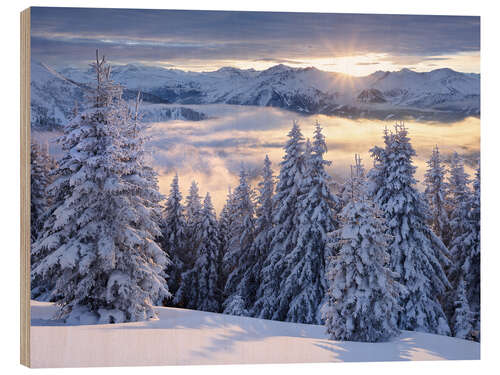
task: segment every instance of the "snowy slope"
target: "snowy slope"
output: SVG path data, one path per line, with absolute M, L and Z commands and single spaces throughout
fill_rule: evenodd
M 320 113 L 330 115 L 344 115 L 352 117 L 377 116 L 383 118 L 391 111 L 403 110 L 440 111 L 465 115 L 479 115 L 480 78 L 478 74 L 466 74 L 447 69 L 440 69 L 429 72 L 419 73 L 406 69 L 396 72 L 377 72 L 365 77 L 350 77 L 343 74 L 321 71 L 315 68 L 294 68 L 283 65 L 277 65 L 264 71 L 248 70 L 227 67 L 211 72 L 187 72 L 179 70 L 133 64 L 113 67 L 112 78 L 126 87 L 125 96 L 133 98 L 139 89 L 143 92 L 145 101 L 155 103 L 201 104 L 220 103 L 279 107 L 302 113 Z M 92 69 L 65 68 L 54 74 L 41 64 L 33 61 L 32 68 L 32 102 L 39 107 L 45 107 L 51 117 L 54 105 L 57 112 L 64 114 L 71 112 L 75 101 L 81 97 L 81 89 L 68 87 L 69 83 L 60 77 L 65 77 L 75 82 L 88 84 L 93 81 Z
M 157 307 L 159 319 L 154 321 L 108 325 L 68 325 L 50 319 L 55 310 L 54 304 L 32 301 L 31 354 L 33 367 L 125 366 L 130 365 L 234 364 L 243 363 L 287 363 L 310 362 L 375 361 L 469 359 L 480 359 L 479 343 L 442 336 L 412 332 L 404 332 L 398 338 L 386 343 L 363 343 L 331 341 L 326 338 L 324 327 L 320 326 L 288 323 L 171 308 Z

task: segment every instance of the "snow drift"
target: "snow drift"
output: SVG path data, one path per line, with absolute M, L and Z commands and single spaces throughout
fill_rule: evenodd
M 60 367 L 177 365 L 279 363 L 324 362 L 402 361 L 441 360 L 471 360 L 480 358 L 480 345 L 475 342 L 444 336 L 405 331 L 396 339 L 383 343 L 340 342 L 328 340 L 323 326 L 280 322 L 174 308 L 156 307 L 159 319 L 143 322 L 100 325 L 72 325 L 52 319 L 56 307 L 51 303 L 32 301 L 31 356 L 33 367 Z

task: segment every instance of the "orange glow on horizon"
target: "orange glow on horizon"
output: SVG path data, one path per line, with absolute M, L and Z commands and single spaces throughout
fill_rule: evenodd
M 258 71 L 264 70 L 281 63 L 290 67 L 299 68 L 314 67 L 323 71 L 342 73 L 351 76 L 365 76 L 378 71 L 396 71 L 406 68 L 419 72 L 429 71 L 441 68 L 450 68 L 460 72 L 473 73 L 479 73 L 480 63 L 480 53 L 461 53 L 453 55 L 417 57 L 413 56 L 394 56 L 378 53 L 356 54 L 334 57 L 326 57 L 292 58 L 284 60 L 279 59 L 253 60 L 189 60 L 176 62 L 168 61 L 140 61 L 147 65 L 163 66 L 168 69 L 177 69 L 189 71 L 202 72 L 214 71 L 227 66 L 242 69 L 254 69 Z

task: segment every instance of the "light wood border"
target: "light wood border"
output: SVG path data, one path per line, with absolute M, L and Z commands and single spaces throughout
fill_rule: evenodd
M 20 200 L 21 204 L 20 211 L 20 226 L 21 230 L 20 243 L 20 360 L 20 364 L 30 367 L 30 256 L 30 151 L 30 38 L 30 29 L 31 23 L 30 10 L 29 8 L 20 13 L 20 35 L 21 39 L 20 46 L 21 47 L 20 54 L 21 58 L 20 67 L 21 92 L 20 103 L 20 184 Z

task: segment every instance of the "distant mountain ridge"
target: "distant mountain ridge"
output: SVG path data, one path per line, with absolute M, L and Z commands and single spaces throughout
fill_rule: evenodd
M 431 118 L 435 115 L 453 117 L 480 116 L 480 74 L 462 73 L 446 68 L 421 73 L 406 69 L 394 72 L 378 71 L 365 77 L 352 77 L 345 74 L 321 71 L 313 67 L 305 68 L 294 68 L 281 64 L 262 71 L 224 67 L 212 72 L 193 72 L 134 64 L 113 66 L 112 79 L 126 87 L 124 94 L 126 98 L 134 99 L 139 89 L 143 94 L 143 100 L 148 103 L 206 104 L 219 103 L 277 107 L 305 114 L 317 114 L 376 118 L 409 116 Z M 56 71 L 33 61 L 31 74 L 32 102 L 32 119 L 35 127 L 60 126 L 70 118 L 76 103 L 81 103 L 84 95 L 82 88 L 93 82 L 92 69 L 65 68 Z

